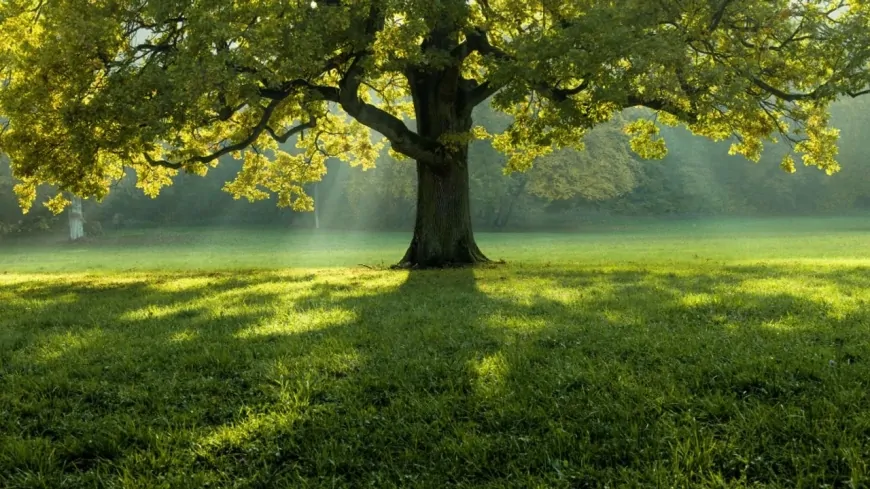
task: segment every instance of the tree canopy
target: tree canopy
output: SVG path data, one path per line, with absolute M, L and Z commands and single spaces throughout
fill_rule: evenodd
M 227 154 L 244 158 L 244 166 L 225 190 L 254 200 L 275 192 L 280 205 L 303 209 L 312 205 L 302 185 L 322 178 L 327 157 L 338 157 L 356 165 L 373 165 L 386 138 L 394 154 L 437 169 L 445 166 L 452 148 L 474 138 L 491 138 L 494 147 L 506 155 L 508 170 L 527 170 L 539 157 L 565 146 L 581 146 L 585 133 L 629 107 L 647 107 L 658 124 L 685 124 L 695 134 L 718 140 L 736 138 L 731 151 L 758 160 L 764 141 L 784 137 L 806 163 L 834 173 L 837 131 L 829 126 L 828 105 L 840 96 L 867 94 L 870 47 L 870 4 L 862 0 L 691 0 L 651 2 L 647 0 L 313 0 L 192 2 L 181 0 L 4 0 L 0 6 L 0 115 L 4 120 L 0 150 L 9 155 L 22 207 L 30 207 L 40 183 L 83 196 L 102 198 L 127 167 L 135 169 L 141 189 L 154 195 L 180 170 L 202 174 Z M 460 127 L 432 136 L 421 130 L 421 109 L 437 119 L 440 107 L 422 95 L 429 86 L 437 87 L 437 101 L 464 117 L 485 100 L 514 119 L 499 135 Z M 638 118 L 626 126 L 634 151 L 645 157 L 662 157 L 666 151 L 654 120 Z M 300 152 L 287 152 L 279 146 L 294 137 Z M 788 171 L 794 165 L 791 154 L 782 159 Z M 66 202 L 60 196 L 51 205 L 61 209 Z

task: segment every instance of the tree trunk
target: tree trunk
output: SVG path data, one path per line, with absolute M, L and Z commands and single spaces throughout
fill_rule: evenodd
M 431 166 L 424 162 L 417 161 L 417 176 L 418 180 L 416 213 L 414 231 L 410 246 L 398 266 L 405 268 L 436 268 L 472 265 L 489 261 L 478 248 L 472 233 L 468 160 L 468 142 L 460 142 L 450 136 L 468 133 L 472 129 L 471 107 L 465 104 L 463 92 L 459 85 L 460 71 L 458 65 L 446 68 L 442 71 L 411 71 L 407 73 L 415 109 L 416 127 L 418 134 L 431 141 L 444 141 L 445 135 L 450 142 L 442 142 L 445 151 L 443 163 Z M 445 37 L 426 40 L 436 44 L 445 42 Z
M 500 230 L 505 228 L 513 212 L 514 206 L 516 202 L 526 187 L 528 182 L 528 179 L 526 175 L 522 175 L 522 180 L 516 187 L 513 192 L 509 196 L 508 207 L 505 213 L 500 212 L 496 220 L 496 227 Z
M 408 250 L 399 265 L 403 267 L 424 268 L 438 268 L 473 265 L 489 261 L 477 246 L 473 234 L 471 221 L 469 183 L 467 163 L 451 165 L 444 174 L 436 174 L 428 165 L 417 163 L 418 178 L 417 205 L 413 238 Z
M 82 201 L 80 197 L 74 196 L 72 198 L 72 203 L 69 212 L 69 222 L 70 240 L 75 241 L 84 237 L 84 227 L 83 229 L 84 222 L 82 208 Z
M 313 190 L 314 210 L 313 209 L 314 215 L 314 228 L 319 230 L 319 207 L 317 202 L 318 198 L 318 185 L 315 181 Z

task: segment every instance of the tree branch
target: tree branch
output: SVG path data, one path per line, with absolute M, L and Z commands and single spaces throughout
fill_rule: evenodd
M 267 106 L 263 108 L 263 113 L 257 123 L 246 138 L 234 144 L 228 145 L 212 153 L 206 155 L 189 157 L 185 162 L 173 162 L 166 160 L 155 160 L 149 154 L 145 153 L 143 155 L 146 161 L 153 166 L 160 166 L 173 169 L 178 169 L 183 168 L 186 164 L 197 163 L 208 163 L 218 159 L 230 153 L 243 150 L 254 143 L 260 136 L 263 132 L 268 130 L 273 137 L 278 136 L 273 133 L 269 127 L 269 122 L 273 113 L 284 99 L 290 95 L 288 91 L 283 98 L 273 99 Z M 313 126 L 313 122 L 310 121 L 293 128 L 287 131 L 285 140 L 293 134 Z
M 467 108 L 471 108 L 475 107 L 483 102 L 500 90 L 503 85 L 493 83 L 489 80 L 477 85 L 472 89 L 465 91 L 464 101 Z
M 269 87 L 261 88 L 259 92 L 262 97 L 275 100 L 282 100 L 295 90 L 303 89 L 324 100 L 336 103 L 349 115 L 362 124 L 379 133 L 388 139 L 395 150 L 411 158 L 429 165 L 436 169 L 442 166 L 444 149 L 441 144 L 423 137 L 408 128 L 402 120 L 371 104 L 364 102 L 359 96 L 359 89 L 363 81 L 364 70 L 362 63 L 369 54 L 348 49 L 326 62 L 324 72 L 339 68 L 347 62 L 351 62 L 339 84 L 338 88 L 313 84 L 305 80 L 299 79 L 286 82 L 277 88 Z M 377 9 L 373 9 L 366 24 L 366 33 L 373 38 L 382 20 Z
M 712 32 L 716 30 L 724 17 L 725 11 L 729 5 L 734 1 L 732 0 L 722 0 L 720 5 L 714 14 L 708 27 L 708 31 Z
M 486 31 L 481 29 L 473 29 L 465 32 L 467 48 L 471 51 L 476 51 L 486 55 L 491 55 L 503 60 L 514 60 L 511 56 L 502 50 L 491 44 Z
M 590 87 L 589 75 L 586 75 L 583 82 L 571 89 L 561 89 L 550 87 L 544 84 L 538 84 L 535 88 L 540 94 L 548 98 L 557 102 L 562 102 L 566 100 L 571 96 L 580 93 Z
M 452 49 L 450 54 L 452 58 L 456 60 L 457 62 L 462 63 L 474 50 L 471 46 L 467 38 L 466 41 L 462 42 Z
M 151 156 L 146 153 L 143 153 L 143 156 L 148 164 L 151 166 L 158 166 L 177 170 L 182 168 L 184 164 L 175 162 L 171 162 L 167 160 L 154 160 Z
M 287 142 L 288 139 L 294 135 L 299 133 L 307 129 L 313 129 L 316 125 L 316 119 L 313 119 L 308 122 L 292 127 L 282 134 L 278 134 L 268 125 L 264 128 L 270 136 L 276 141 L 282 144 Z
M 763 101 L 759 105 L 760 107 L 776 128 L 778 134 L 783 137 L 783 139 L 787 141 L 790 147 L 794 150 L 795 145 L 802 141 L 790 135 L 787 131 L 787 125 L 785 129 L 775 114 L 771 111 L 768 104 Z
M 515 61 L 514 57 L 490 43 L 486 31 L 476 28 L 465 33 L 467 39 L 464 50 L 481 52 L 481 54 L 493 56 L 498 59 L 508 61 Z M 583 82 L 575 87 L 567 89 L 561 89 L 541 83 L 536 84 L 532 87 L 542 95 L 555 101 L 560 102 L 567 100 L 570 96 L 575 95 L 589 88 L 591 75 L 587 74 L 583 76 Z M 472 108 L 481 103 L 494 94 L 503 87 L 505 83 L 495 83 L 489 80 L 465 92 L 465 101 L 467 106 Z
M 486 31 L 479 29 L 474 29 L 465 31 L 466 41 L 460 45 L 462 51 L 466 56 L 472 52 L 478 52 L 484 55 L 490 55 L 502 60 L 514 60 L 509 54 L 491 44 L 488 39 Z M 478 84 L 470 89 L 463 90 L 464 102 L 467 109 L 472 109 L 499 91 L 504 85 L 504 83 L 496 83 L 491 80 L 488 80 L 483 83 Z
M 443 147 L 438 143 L 423 137 L 409 129 L 402 120 L 375 106 L 361 100 L 359 96 L 359 88 L 362 82 L 363 69 L 361 65 L 364 55 L 354 58 L 344 76 L 340 82 L 338 91 L 334 89 L 322 90 L 327 87 L 313 87 L 324 99 L 339 103 L 343 110 L 362 124 L 384 135 L 391 143 L 395 150 L 411 158 L 437 169 L 443 165 Z
M 750 77 L 752 83 L 776 97 L 785 101 L 797 101 L 817 98 L 822 95 L 822 88 L 827 86 L 827 83 L 821 85 L 811 92 L 807 93 L 790 93 L 779 89 L 756 77 Z
M 626 100 L 626 107 L 635 107 L 640 106 L 655 110 L 666 112 L 680 118 L 685 122 L 690 123 L 695 123 L 698 119 L 698 114 L 694 112 L 681 109 L 669 102 L 661 99 L 649 99 L 639 96 L 629 96 Z

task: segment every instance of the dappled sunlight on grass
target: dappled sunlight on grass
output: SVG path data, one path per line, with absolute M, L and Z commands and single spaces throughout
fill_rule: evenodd
M 195 331 L 186 330 L 173 333 L 170 335 L 169 340 L 173 342 L 185 342 L 197 340 L 199 333 Z
M 504 390 L 507 386 L 506 376 L 510 367 L 502 353 L 500 352 L 494 354 L 488 355 L 479 360 L 472 360 L 470 365 L 478 377 L 474 382 L 475 394 L 480 397 L 490 399 L 498 397 L 504 394 Z
M 680 302 L 683 306 L 688 307 L 713 306 L 718 304 L 718 296 L 711 293 L 685 293 L 680 300 Z
M 280 335 L 302 333 L 330 327 L 347 326 L 355 322 L 357 317 L 352 310 L 337 308 L 319 308 L 285 314 L 277 314 L 256 324 L 240 330 L 233 335 L 238 339 L 248 339 L 258 336 Z
M 811 330 L 818 329 L 819 325 L 816 323 L 809 323 L 804 319 L 799 316 L 789 314 L 781 317 L 762 322 L 760 326 L 767 329 L 778 330 L 781 332 L 786 332 L 804 329 L 805 330 Z M 731 324 L 729 326 L 734 329 L 739 328 L 739 324 Z
M 481 323 L 490 328 L 498 330 L 505 330 L 518 333 L 531 332 L 538 330 L 542 330 L 551 326 L 551 322 L 547 321 L 546 319 L 529 315 L 516 315 L 506 314 L 502 312 L 494 312 L 481 317 Z
M 274 452 L 266 453 L 262 452 L 257 443 L 252 443 L 252 439 L 258 439 L 264 437 L 276 437 L 292 429 L 301 417 L 299 410 L 286 407 L 281 412 L 253 413 L 238 422 L 217 427 L 210 433 L 194 443 L 192 451 L 196 461 L 199 465 L 219 467 L 224 457 L 235 456 L 241 463 L 247 459 L 260 460 L 264 459 L 275 463 L 281 459 L 281 447 L 275 447 Z
M 635 326 L 640 326 L 643 324 L 644 320 L 643 316 L 634 311 L 630 310 L 606 309 L 601 311 L 602 319 L 611 325 L 628 326 L 634 327 Z
M 126 311 L 118 317 L 119 320 L 129 322 L 148 320 L 158 320 L 180 315 L 190 317 L 197 315 L 198 307 L 183 303 L 170 306 L 165 306 L 149 305 L 136 310 Z
M 466 270 L 397 272 L 365 269 L 327 269 L 135 272 L 100 275 L 0 274 L 0 486 L 149 487 L 159 480 L 165 487 L 458 486 L 528 487 L 641 486 L 651 487 L 750 486 L 791 487 L 866 486 L 870 413 L 870 275 L 864 267 L 720 263 L 599 263 L 591 261 L 569 265 L 524 264 Z
M 169 293 L 182 290 L 194 290 L 198 289 L 203 290 L 215 285 L 220 281 L 225 282 L 228 278 L 216 278 L 215 276 L 201 275 L 191 275 L 185 276 L 183 275 L 179 277 L 163 277 L 155 281 L 149 281 L 149 290 L 159 293 Z M 142 277 L 147 280 L 147 275 Z
M 34 345 L 34 351 L 32 354 L 28 353 L 28 357 L 38 362 L 50 362 L 55 361 L 63 357 L 76 357 L 75 350 L 80 350 L 92 344 L 104 336 L 103 330 L 97 328 L 77 332 L 69 331 L 64 331 L 59 333 L 47 335 L 39 341 L 39 345 Z

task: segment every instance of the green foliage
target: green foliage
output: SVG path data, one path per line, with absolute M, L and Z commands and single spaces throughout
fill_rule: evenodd
M 664 139 L 657 137 L 660 131 L 659 128 L 653 121 L 645 119 L 637 119 L 625 125 L 624 131 L 631 137 L 630 143 L 632 150 L 643 158 L 652 159 L 661 159 L 666 156 L 667 152 Z
M 14 196 L 13 189 L 16 181 L 12 178 L 8 162 L 0 157 L 0 236 L 27 233 L 35 233 L 48 231 L 57 220 L 54 216 L 42 209 L 27 216 L 23 215 Z
M 636 173 L 641 170 L 630 154 L 618 132 L 618 128 L 616 122 L 599 126 L 584 137 L 582 150 L 566 149 L 544 157 L 530 170 L 528 190 L 531 194 L 549 200 L 565 200 L 579 197 L 588 201 L 597 201 L 609 199 L 622 195 L 632 190 L 636 184 Z
M 863 431 L 868 422 L 866 382 L 870 373 L 868 235 L 850 223 L 742 221 L 710 235 L 692 228 L 645 230 L 587 236 L 481 236 L 488 246 L 511 260 L 539 257 L 523 266 L 413 274 L 353 269 L 274 271 L 289 260 L 314 266 L 361 259 L 360 250 L 389 259 L 407 243 L 393 234 L 322 238 L 275 233 L 180 233 L 187 241 L 157 241 L 82 249 L 46 248 L 44 262 L 29 249 L 0 253 L 0 325 L 0 487 L 337 487 L 562 487 L 587 486 L 714 487 L 752 486 L 781 487 L 867 486 L 869 453 Z M 555 268 L 546 261 L 570 254 L 577 264 Z
M 794 141 L 804 163 L 835 173 L 837 132 L 829 124 L 828 105 L 844 94 L 856 95 L 867 89 L 870 48 L 870 6 L 865 2 L 814 1 L 692 0 L 682 3 L 635 0 L 621 2 L 471 1 L 321 0 L 285 3 L 239 2 L 51 2 L 12 0 L 0 4 L 0 116 L 4 121 L 0 150 L 10 155 L 22 208 L 28 210 L 41 184 L 101 201 L 128 169 L 137 173 L 137 187 L 154 196 L 181 171 L 203 176 L 229 154 L 246 163 L 225 189 L 236 198 L 259 199 L 275 193 L 279 205 L 301 210 L 312 207 L 304 185 L 321 180 L 329 157 L 368 167 L 379 157 L 381 142 L 371 140 L 370 129 L 387 139 L 395 152 L 431 166 L 456 164 L 450 153 L 474 137 L 490 137 L 512 171 L 527 171 L 534 161 L 560 148 L 580 145 L 587 132 L 630 107 L 650 108 L 665 124 L 685 124 L 695 133 L 718 141 L 737 135 L 731 151 L 757 161 L 765 144 L 778 135 Z M 463 126 L 472 108 L 490 98 L 494 107 L 513 118 L 500 134 L 487 135 Z M 651 122 L 631 122 L 632 147 L 644 157 L 662 157 L 666 151 Z M 410 129 L 403 120 L 421 114 L 441 114 L 445 126 L 423 134 Z M 299 151 L 282 146 L 291 139 Z

